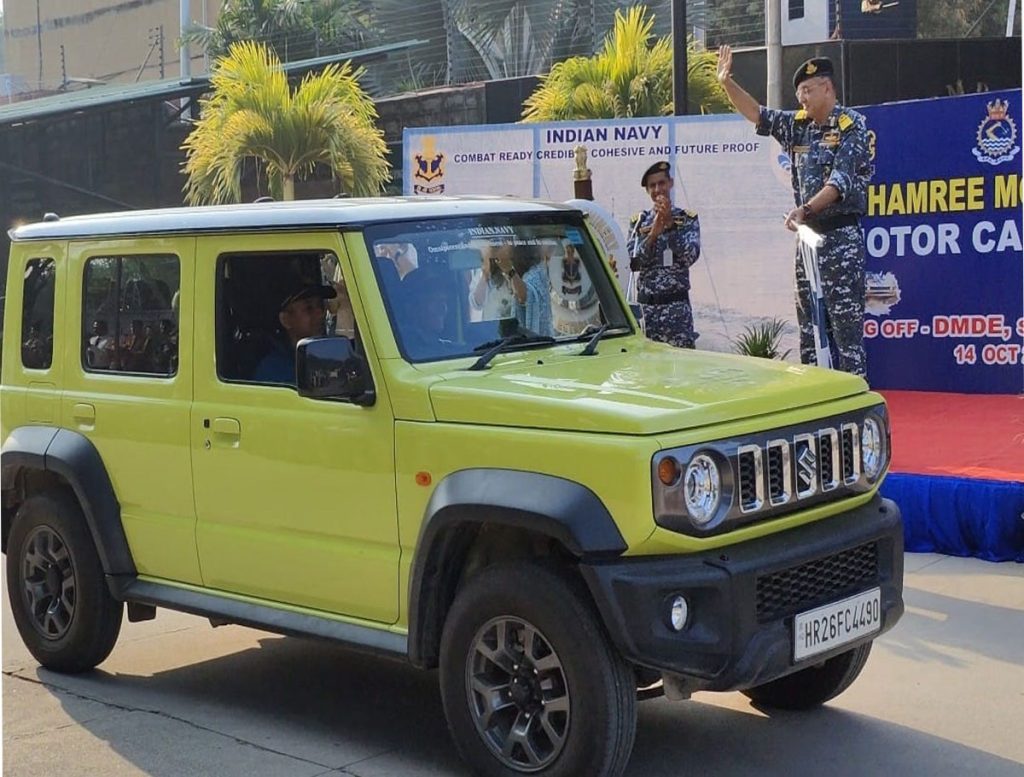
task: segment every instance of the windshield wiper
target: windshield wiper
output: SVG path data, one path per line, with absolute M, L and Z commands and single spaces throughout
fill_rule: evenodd
M 577 355 L 584 356 L 596 355 L 596 347 L 606 333 L 610 331 L 617 332 L 628 331 L 628 326 L 605 324 L 599 327 L 593 324 L 589 325 L 577 336 L 576 340 L 582 340 L 590 337 L 586 347 Z
M 530 335 L 520 332 L 506 337 L 500 340 L 494 340 L 483 343 L 475 348 L 474 351 L 486 350 L 468 370 L 477 371 L 486 368 L 490 362 L 496 356 L 508 347 L 512 345 L 527 343 L 551 343 L 556 342 L 554 337 L 542 335 Z
M 577 355 L 584 356 L 595 355 L 597 345 L 602 337 L 609 328 L 609 324 L 604 324 L 593 333 L 584 349 Z M 590 335 L 590 331 L 586 331 L 580 335 L 580 339 L 586 336 Z

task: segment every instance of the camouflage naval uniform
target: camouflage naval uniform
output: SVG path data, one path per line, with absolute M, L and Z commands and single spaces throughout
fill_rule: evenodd
M 672 208 L 673 224 L 652 241 L 649 236 L 655 216 L 653 209 L 643 211 L 632 219 L 627 247 L 633 266 L 639 268 L 638 287 L 638 301 L 642 307 L 646 335 L 651 339 L 683 348 L 694 348 L 698 335 L 694 330 L 692 310 L 689 300 L 690 279 L 689 268 L 700 256 L 700 229 L 697 214 L 678 208 Z M 671 262 L 666 265 L 665 252 L 671 250 Z
M 864 240 L 859 220 L 866 210 L 868 183 L 873 173 L 864 116 L 837 104 L 823 125 L 816 125 L 803 109 L 792 112 L 761 108 L 755 132 L 774 137 L 790 156 L 795 201 L 798 207 L 807 202 L 828 183 L 840 192 L 840 198 L 806 223 L 824 237 L 824 243 L 818 250 L 819 269 L 827 319 L 827 331 L 837 359 L 834 364 L 838 369 L 866 377 L 866 362 L 863 344 L 863 326 L 865 299 L 865 261 Z M 800 338 L 801 362 L 815 364 L 815 350 L 810 312 L 813 304 L 810 287 L 798 251 L 796 261 L 796 299 Z

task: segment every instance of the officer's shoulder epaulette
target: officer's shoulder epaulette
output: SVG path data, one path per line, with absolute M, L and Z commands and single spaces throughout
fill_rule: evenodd
M 804 109 L 798 109 L 794 114 L 794 121 L 804 121 L 808 120 L 808 112 Z
M 837 123 L 840 130 L 845 131 L 856 125 L 854 119 L 846 113 L 841 113 L 838 118 Z
M 683 224 L 687 220 L 693 220 L 697 218 L 697 213 L 694 211 L 686 209 L 679 209 L 679 211 L 674 218 L 675 224 Z
M 640 221 L 643 214 L 642 212 L 637 212 L 631 216 L 629 221 L 630 227 L 634 226 Z

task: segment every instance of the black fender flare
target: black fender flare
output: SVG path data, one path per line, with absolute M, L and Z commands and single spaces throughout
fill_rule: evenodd
M 486 523 L 524 529 L 556 540 L 578 559 L 617 557 L 628 548 L 609 511 L 593 491 L 578 483 L 556 476 L 513 470 L 480 468 L 461 470 L 446 476 L 436 487 L 427 505 L 416 546 L 409 582 L 409 657 L 413 663 L 422 666 L 434 666 L 443 618 L 453 590 L 445 591 L 445 581 L 452 586 L 452 570 L 445 570 L 445 561 L 468 533 L 459 529 Z
M 25 426 L 14 430 L 2 446 L 2 487 L 4 491 L 14 488 L 19 474 L 26 468 L 54 473 L 68 483 L 81 505 L 103 569 L 108 576 L 137 575 L 121 520 L 120 506 L 107 470 L 97 449 L 87 437 L 71 430 L 42 426 Z

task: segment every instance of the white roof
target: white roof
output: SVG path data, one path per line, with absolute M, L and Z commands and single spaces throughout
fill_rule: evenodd
M 290 229 L 335 229 L 356 227 L 375 222 L 411 220 L 490 214 L 517 214 L 575 209 L 565 204 L 501 197 L 402 197 L 348 198 L 173 208 L 116 212 L 59 218 L 48 216 L 44 221 L 16 227 L 9 232 L 12 241 L 47 240 L 102 236 L 106 237 L 227 231 L 256 231 Z

